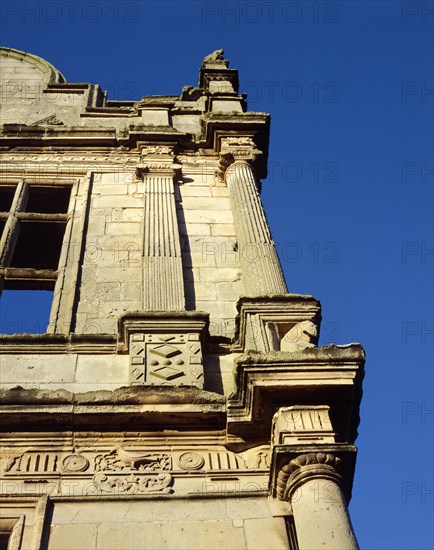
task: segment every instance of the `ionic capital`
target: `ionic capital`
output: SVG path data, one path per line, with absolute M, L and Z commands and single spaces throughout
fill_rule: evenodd
M 163 176 L 177 177 L 180 176 L 181 166 L 180 164 L 176 164 L 172 162 L 167 162 L 167 163 L 159 161 L 143 163 L 137 165 L 136 170 L 136 175 L 142 178 L 147 175 L 154 175 L 152 174 Z
M 247 164 L 251 166 L 258 156 L 263 153 L 257 149 L 253 140 L 250 136 L 227 136 L 220 139 L 220 149 L 219 164 L 216 172 L 216 176 L 219 181 L 223 182 L 225 178 L 225 173 L 233 166 L 240 164 Z
M 182 165 L 175 163 L 175 152 L 173 144 L 157 144 L 155 145 L 141 145 L 140 150 L 140 154 L 141 158 L 140 162 L 136 167 L 136 175 L 143 178 L 144 176 L 153 174 L 161 176 L 169 176 L 173 177 L 178 176 Z
M 342 460 L 331 453 L 322 452 L 311 452 L 311 453 L 302 454 L 293 459 L 282 467 L 277 475 L 276 486 L 277 496 L 279 500 L 290 500 L 294 492 L 307 481 L 316 478 L 326 479 L 334 482 L 343 487 L 343 477 L 336 471 Z

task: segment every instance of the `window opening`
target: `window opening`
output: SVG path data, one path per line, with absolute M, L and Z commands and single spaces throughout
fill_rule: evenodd
M 67 221 L 69 203 L 71 192 L 71 186 L 59 185 L 32 185 L 23 180 L 15 186 L 9 183 L 0 184 L 0 293 L 4 291 L 22 291 L 24 293 L 8 292 L 1 298 L 2 333 L 10 333 L 12 326 L 16 328 L 24 325 L 25 330 L 14 330 L 13 332 L 37 333 L 46 331 L 51 304 Z M 22 319 L 10 320 L 11 314 L 15 314 L 14 308 L 19 309 Z M 33 292 L 23 291 L 45 291 L 38 296 Z M 11 324 L 6 331 L 3 326 L 5 322 Z M 40 316 L 35 308 L 40 308 L 44 315 Z

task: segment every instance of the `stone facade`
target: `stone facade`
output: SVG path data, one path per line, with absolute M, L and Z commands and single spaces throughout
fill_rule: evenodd
M 53 300 L 47 333 L 0 335 L 0 350 L 2 421 L 0 531 L 8 549 L 116 549 L 187 548 L 267 549 L 358 548 L 347 510 L 353 478 L 364 353 L 360 345 L 317 347 L 321 316 L 319 302 L 311 296 L 289 294 L 261 201 L 259 180 L 266 176 L 270 116 L 247 111 L 244 98 L 238 92 L 238 76 L 220 50 L 206 57 L 200 69 L 198 87 L 186 86 L 179 96 L 154 96 L 135 101 L 110 101 L 97 84 L 67 83 L 60 71 L 33 55 L 6 48 L 0 50 L 2 107 L 0 206 L 0 289 L 53 289 Z

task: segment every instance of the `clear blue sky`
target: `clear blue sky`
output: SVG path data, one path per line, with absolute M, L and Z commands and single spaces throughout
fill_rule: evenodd
M 263 186 L 263 198 L 291 292 L 312 294 L 321 300 L 323 308 L 322 343 L 362 342 L 367 353 L 356 476 L 350 510 L 362 549 L 433 549 L 433 414 L 433 297 L 433 176 L 433 108 L 433 2 L 394 1 L 292 2 L 137 2 L 70 2 L 56 1 L 20 2 L 4 0 L 2 7 L 2 44 L 39 55 L 54 64 L 71 81 L 100 83 L 113 99 L 133 99 L 152 94 L 179 94 L 184 84 L 197 85 L 197 72 L 204 55 L 223 47 L 232 67 L 239 69 L 241 90 L 250 94 L 249 110 L 271 112 L 270 174 Z M 21 321 L 21 317 L 7 309 L 4 301 L 1 323 Z

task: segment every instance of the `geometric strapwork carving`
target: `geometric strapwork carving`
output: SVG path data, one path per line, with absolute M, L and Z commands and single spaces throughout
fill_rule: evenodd
M 200 335 L 196 333 L 164 334 L 155 334 L 135 333 L 130 336 L 130 384 L 160 385 L 189 385 L 203 389 L 203 374 L 202 353 Z

